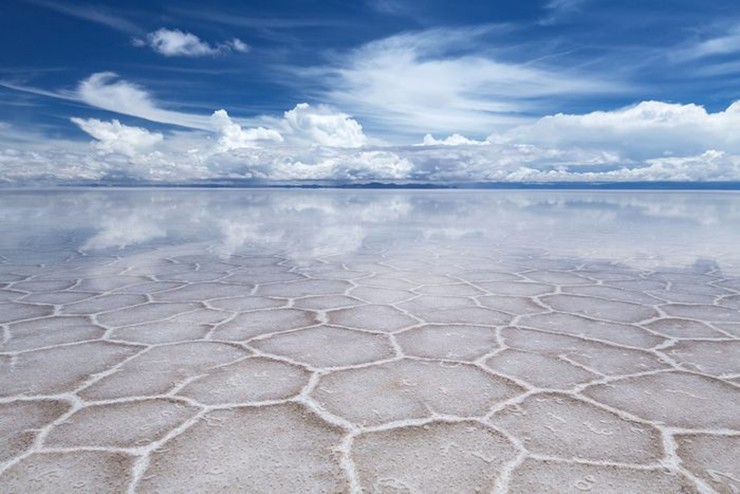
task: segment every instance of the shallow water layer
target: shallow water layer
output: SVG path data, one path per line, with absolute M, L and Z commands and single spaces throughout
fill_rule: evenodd
M 0 492 L 616 492 L 740 492 L 740 193 L 660 192 L 185 190 L 84 190 L 0 192 Z

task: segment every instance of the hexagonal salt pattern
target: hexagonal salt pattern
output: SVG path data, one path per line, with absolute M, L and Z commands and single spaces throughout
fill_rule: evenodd
M 214 405 L 282 400 L 298 394 L 309 381 L 310 373 L 299 366 L 262 357 L 250 357 L 231 364 L 222 366 L 189 382 L 178 394 L 208 405 Z
M 689 429 L 740 429 L 740 416 L 737 412 L 740 406 L 740 388 L 734 385 L 718 379 L 684 372 L 665 372 L 654 374 L 629 377 L 587 387 L 583 393 L 595 400 L 639 417 L 662 424 Z
M 448 364 L 432 361 L 399 360 L 389 363 L 334 372 L 322 378 L 312 394 L 317 403 L 325 409 L 354 423 L 367 425 L 398 421 L 410 418 L 430 417 L 436 415 L 483 416 L 497 403 L 520 393 L 522 389 L 514 383 L 486 372 L 478 367 L 467 364 Z
M 521 402 L 507 407 L 493 415 L 490 420 L 492 424 L 514 436 L 533 454 L 556 457 L 566 460 L 574 459 L 623 463 L 649 463 L 659 461 L 663 454 L 661 434 L 658 429 L 647 424 L 625 419 L 613 412 L 565 394 L 549 393 L 537 393 L 529 396 Z
M 51 447 L 95 447 L 130 448 L 151 443 L 162 438 L 165 434 L 195 415 L 197 408 L 184 403 L 168 399 L 152 399 L 150 400 L 137 400 L 88 406 L 77 411 L 56 426 L 45 439 L 45 444 Z
M 134 462 L 134 457 L 123 453 L 100 451 L 81 451 L 68 452 L 45 452 L 35 453 L 10 466 L 0 476 L 0 492 L 19 493 L 28 492 L 53 494 L 61 492 L 70 492 L 90 494 L 113 494 L 125 492 L 131 482 Z
M 241 407 L 210 412 L 169 442 L 162 450 L 154 452 L 139 486 L 140 492 L 174 492 L 185 486 L 192 492 L 340 492 L 347 488 L 342 473 L 339 455 L 334 451 L 343 434 L 341 430 L 322 421 L 318 416 L 296 404 L 282 404 L 265 407 Z
M 696 494 L 700 492 L 690 480 L 683 475 L 674 473 L 664 468 L 645 469 L 611 465 L 602 465 L 583 463 L 574 463 L 552 460 L 543 460 L 527 459 L 512 472 L 508 492 L 522 494 L 541 492 L 569 494 L 575 494 L 586 491 L 608 494 L 642 493 L 646 492 L 667 494 L 674 493 Z
M 19 455 L 31 447 L 41 428 L 56 420 L 69 410 L 70 405 L 64 401 L 46 400 L 32 401 L 13 401 L 0 404 L 0 446 L 0 464 Z
M 396 354 L 386 334 L 375 334 L 328 326 L 322 326 L 277 334 L 267 338 L 253 341 L 252 345 L 259 350 L 268 354 L 283 356 L 316 368 L 326 367 L 331 368 L 366 363 L 391 358 Z
M 740 491 L 740 450 L 740 435 L 728 436 L 724 435 L 696 433 L 697 434 L 680 434 L 676 436 L 677 448 L 677 455 L 688 470 L 706 482 L 710 487 L 723 494 L 734 494 Z
M 740 492 L 740 387 L 740 277 L 700 263 L 692 268 L 662 267 L 654 258 L 630 265 L 617 259 L 562 258 L 548 253 L 545 246 L 507 248 L 474 235 L 399 234 L 395 239 L 367 237 L 355 252 L 323 251 L 335 238 L 300 256 L 292 244 L 244 245 L 229 254 L 213 243 L 140 246 L 92 255 L 68 248 L 39 253 L 39 262 L 15 262 L 10 253 L 0 252 L 0 492 L 432 492 L 655 492 Z
M 513 444 L 502 434 L 476 422 L 433 422 L 420 426 L 410 426 L 361 434 L 355 438 L 351 454 L 356 465 L 360 486 L 363 491 L 383 493 L 402 492 L 444 493 L 455 492 L 492 492 L 496 487 L 504 466 L 518 453 Z

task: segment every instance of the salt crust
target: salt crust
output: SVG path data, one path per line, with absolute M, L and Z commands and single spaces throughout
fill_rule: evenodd
M 614 264 L 553 259 L 542 254 L 489 259 L 441 251 L 432 258 L 388 250 L 314 259 L 311 263 L 295 263 L 281 253 L 263 252 L 225 257 L 207 253 L 174 254 L 166 249 L 125 257 L 63 257 L 47 266 L 0 264 L 5 274 L 0 289 L 0 491 L 149 492 L 186 490 L 202 492 L 583 492 L 739 492 L 738 462 L 740 433 L 740 282 L 717 273 L 627 269 Z

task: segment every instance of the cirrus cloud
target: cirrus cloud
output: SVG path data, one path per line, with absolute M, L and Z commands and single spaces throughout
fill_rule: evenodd
M 207 116 L 197 115 L 164 109 L 155 102 L 150 93 L 138 85 L 119 78 L 117 74 L 112 72 L 99 72 L 94 74 L 80 82 L 73 96 L 83 102 L 91 106 L 121 114 L 133 116 L 155 122 L 169 124 L 198 129 L 209 130 L 211 126 Z
M 315 79 L 326 87 L 320 97 L 381 128 L 390 129 L 396 134 L 417 135 L 432 132 L 445 133 L 456 132 L 480 134 L 481 129 L 493 130 L 512 126 L 529 119 L 532 112 L 541 111 L 555 98 L 559 99 L 624 92 L 628 85 L 615 80 L 607 80 L 601 76 L 572 70 L 552 69 L 540 61 L 510 62 L 490 47 L 496 44 L 487 39 L 508 28 L 504 25 L 461 28 L 441 28 L 400 34 L 371 42 L 340 56 L 335 56 L 329 64 L 299 72 L 304 78 Z

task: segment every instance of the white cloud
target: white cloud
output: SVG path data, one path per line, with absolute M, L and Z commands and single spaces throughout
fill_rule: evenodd
M 161 55 L 168 57 L 174 57 L 178 56 L 187 57 L 213 56 L 227 53 L 232 51 L 243 52 L 249 51 L 249 46 L 238 38 L 213 45 L 201 39 L 194 34 L 176 29 L 161 28 L 153 32 L 148 33 L 144 39 L 134 38 L 134 44 L 138 46 L 148 46 Z
M 377 126 L 395 133 L 422 134 L 429 132 L 479 134 L 523 122 L 527 113 L 542 110 L 544 100 L 552 101 L 553 97 L 579 97 L 586 94 L 605 93 L 624 90 L 624 85 L 573 71 L 550 70 L 540 63 L 525 61 L 519 63 L 500 61 L 493 55 L 491 42 L 482 42 L 481 38 L 500 28 L 486 27 L 482 28 L 436 29 L 398 35 L 372 42 L 336 60 L 332 65 L 304 72 L 303 76 L 317 78 L 328 87 L 323 95 L 326 100 Z
M 226 151 L 243 148 L 253 148 L 258 147 L 260 142 L 268 141 L 277 142 L 281 142 L 284 140 L 282 136 L 278 131 L 261 127 L 248 129 L 243 129 L 241 125 L 233 121 L 225 110 L 221 109 L 214 112 L 211 117 L 212 124 L 219 136 L 218 145 L 220 151 Z
M 615 179 L 641 181 L 645 180 L 690 181 L 740 181 L 740 155 L 732 155 L 718 150 L 708 150 L 700 155 L 690 156 L 650 159 L 646 161 L 646 166 L 624 169 L 611 172 L 606 176 Z
M 732 104 L 724 111 L 709 113 L 703 107 L 692 104 L 678 104 L 653 101 L 645 101 L 633 106 L 612 111 L 600 111 L 579 115 L 559 114 L 545 117 L 533 123 L 517 127 L 502 134 L 495 134 L 488 138 L 494 142 L 531 144 L 559 148 L 571 148 L 594 149 L 618 154 L 625 160 L 641 160 L 671 155 L 682 156 L 698 155 L 709 149 L 717 149 L 740 155 L 740 101 Z
M 258 127 L 246 128 L 233 120 L 225 110 L 217 110 L 211 117 L 212 128 L 219 134 L 219 151 L 268 146 L 272 143 L 285 143 L 293 147 L 310 146 L 321 146 L 343 148 L 358 148 L 368 143 L 368 139 L 363 132 L 362 126 L 348 115 L 325 106 L 313 106 L 306 103 L 299 103 L 292 109 L 284 113 L 281 119 L 266 116 L 261 119 L 273 128 Z
M 673 58 L 682 61 L 689 61 L 712 56 L 717 56 L 735 54 L 740 53 L 740 23 L 733 26 L 725 32 L 717 36 L 695 42 L 678 50 L 672 54 Z
M 414 166 L 411 161 L 394 152 L 375 150 L 376 151 L 338 152 L 326 151 L 315 156 L 305 160 L 273 159 L 272 165 L 265 175 L 266 179 L 287 181 L 294 180 L 329 180 L 348 181 L 381 179 L 390 180 L 397 180 L 407 178 L 412 171 Z
M 251 47 L 239 39 L 234 37 L 231 41 L 227 42 L 227 45 L 231 47 L 235 51 L 245 53 L 250 51 Z
M 124 154 L 128 156 L 134 156 L 151 148 L 163 140 L 163 134 L 151 132 L 143 128 L 123 125 L 116 118 L 110 122 L 106 122 L 93 118 L 89 119 L 71 118 L 72 122 L 79 126 L 82 130 L 96 139 L 95 145 L 100 151 Z
M 82 19 L 109 27 L 116 30 L 129 34 L 139 34 L 142 30 L 137 26 L 123 17 L 115 14 L 101 6 L 65 5 L 59 2 L 40 0 L 32 0 L 31 3 L 51 9 L 66 15 Z
M 89 181 L 148 181 L 176 183 L 210 180 L 243 180 L 259 182 L 321 181 L 478 182 L 567 181 L 649 181 L 653 180 L 708 181 L 740 181 L 740 101 L 731 105 L 724 111 L 708 112 L 700 106 L 653 102 L 644 102 L 628 108 L 577 115 L 553 115 L 503 133 L 491 135 L 486 142 L 473 140 L 456 133 L 441 140 L 428 135 L 422 145 L 388 146 L 370 145 L 359 123 L 342 112 L 301 103 L 280 117 L 262 117 L 267 127 L 250 128 L 231 118 L 224 110 L 215 111 L 208 121 L 209 132 L 190 130 L 172 131 L 164 135 L 141 128 L 93 119 L 72 120 L 97 140 L 94 151 L 84 142 L 47 139 L 40 133 L 27 133 L 5 126 L 0 141 L 0 183 L 48 183 Z
M 582 7 L 588 0 L 551 0 L 544 6 L 548 14 L 540 20 L 540 24 L 545 25 L 552 25 L 560 22 L 572 16 L 580 11 Z
M 432 146 L 443 145 L 447 146 L 468 145 L 485 145 L 486 141 L 478 141 L 469 139 L 459 134 L 453 134 L 443 139 L 436 139 L 430 134 L 426 134 L 421 145 L 428 146 Z
M 5 87 L 42 96 L 82 102 L 93 107 L 154 122 L 201 130 L 214 131 L 219 134 L 222 147 L 229 149 L 252 147 L 259 141 L 282 142 L 284 137 L 291 145 L 319 145 L 350 148 L 362 146 L 370 142 L 359 123 L 347 114 L 336 110 L 326 105 L 313 106 L 306 103 L 299 103 L 280 118 L 265 115 L 247 119 L 233 119 L 222 109 L 209 116 L 168 110 L 162 107 L 147 90 L 134 83 L 121 79 L 114 72 L 98 72 L 81 81 L 75 91 L 46 91 L 35 88 L 1 83 Z M 257 127 L 244 130 L 243 125 L 254 125 L 259 123 L 273 128 Z
M 325 106 L 312 106 L 306 103 L 300 103 L 291 110 L 284 113 L 284 119 L 283 126 L 287 132 L 300 141 L 327 146 L 350 148 L 359 147 L 367 144 L 368 140 L 363 131 L 362 126 L 348 115 L 334 110 Z
M 135 84 L 118 78 L 117 74 L 110 72 L 102 72 L 94 74 L 79 83 L 75 95 L 82 102 L 94 107 L 155 122 L 170 124 L 197 129 L 210 130 L 210 123 L 208 117 L 163 109 L 158 106 L 148 92 Z

